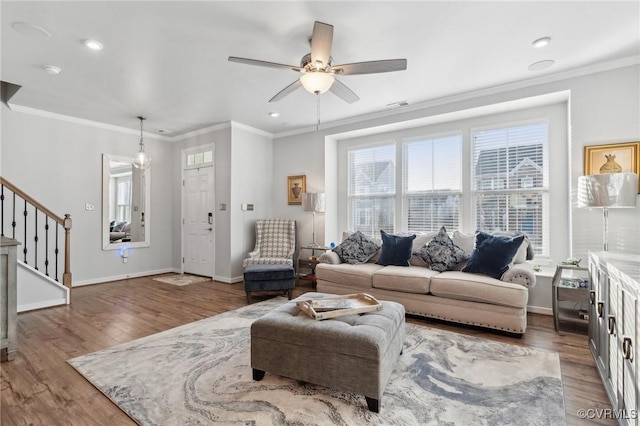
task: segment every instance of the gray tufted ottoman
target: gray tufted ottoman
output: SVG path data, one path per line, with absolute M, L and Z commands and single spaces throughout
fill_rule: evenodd
M 296 301 L 307 299 L 330 296 L 322 293 L 307 293 L 262 316 L 251 325 L 251 364 L 254 380 L 261 380 L 267 372 L 340 390 L 364 395 L 370 411 L 379 412 L 380 401 L 389 378 L 402 351 L 405 334 L 404 307 L 399 303 L 382 301 L 383 310 L 359 315 L 351 315 L 320 321 L 312 319 L 297 308 Z

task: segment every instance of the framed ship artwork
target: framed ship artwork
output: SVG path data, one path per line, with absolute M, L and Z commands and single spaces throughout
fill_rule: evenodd
M 609 144 L 603 145 L 585 146 L 584 151 L 584 175 L 618 173 L 634 173 L 640 176 L 640 142 L 631 142 L 629 143 Z M 639 179 L 638 193 L 640 193 L 640 177 Z
M 289 205 L 302 205 L 302 195 L 306 190 L 306 175 L 298 175 L 296 176 L 288 176 L 287 181 L 287 197 Z

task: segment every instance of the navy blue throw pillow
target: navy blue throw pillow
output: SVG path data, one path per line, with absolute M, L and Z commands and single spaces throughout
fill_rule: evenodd
M 412 244 L 417 235 L 404 236 L 400 236 L 386 233 L 385 231 L 381 230 L 382 243 L 381 254 L 376 264 L 387 266 L 391 265 L 396 266 L 410 266 L 409 262 L 412 255 Z
M 467 264 L 461 271 L 465 272 L 482 274 L 498 279 L 507 271 L 512 260 L 518 249 L 524 240 L 525 236 L 512 237 L 493 235 L 479 231 L 476 236 L 476 245 Z

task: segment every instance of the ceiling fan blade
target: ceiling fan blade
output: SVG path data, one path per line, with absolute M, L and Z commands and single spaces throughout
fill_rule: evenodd
M 326 67 L 329 63 L 331 53 L 333 34 L 333 26 L 331 25 L 316 21 L 314 25 L 311 41 L 311 60 L 313 65 L 318 61 L 322 62 L 322 68 Z
M 346 102 L 350 104 L 357 102 L 360 98 L 350 89 L 340 81 L 336 79 L 329 90 L 337 96 Z
M 268 101 L 271 102 L 275 102 L 279 101 L 285 97 L 292 93 L 299 88 L 303 86 L 300 80 L 298 79 L 283 89 L 272 98 Z
M 390 60 L 383 60 L 346 64 L 333 66 L 332 69 L 337 75 L 347 75 L 366 74 L 390 72 L 397 71 L 406 70 L 407 66 L 407 59 L 392 59 Z
M 227 61 L 233 62 L 251 65 L 280 69 L 288 69 L 296 71 L 300 71 L 303 69 L 297 66 L 296 66 L 264 61 L 238 57 L 230 56 Z

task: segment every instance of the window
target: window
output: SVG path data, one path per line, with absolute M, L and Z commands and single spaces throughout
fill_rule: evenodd
M 387 232 L 393 232 L 395 219 L 396 167 L 396 144 L 386 144 L 372 147 L 348 149 L 347 154 L 348 182 L 347 198 L 348 197 L 349 220 L 351 227 L 354 231 L 360 231 L 373 238 L 379 238 L 381 229 Z
M 406 220 L 406 230 L 411 231 L 437 231 L 442 225 L 451 231 L 460 228 L 460 201 L 462 193 L 462 135 L 454 135 L 439 138 L 408 141 L 403 143 L 403 196 L 404 216 Z
M 471 133 L 472 173 L 472 200 L 476 229 L 489 232 L 497 230 L 525 232 L 529 237 L 537 255 L 548 255 L 548 179 L 548 123 L 537 123 L 522 126 L 476 131 Z

